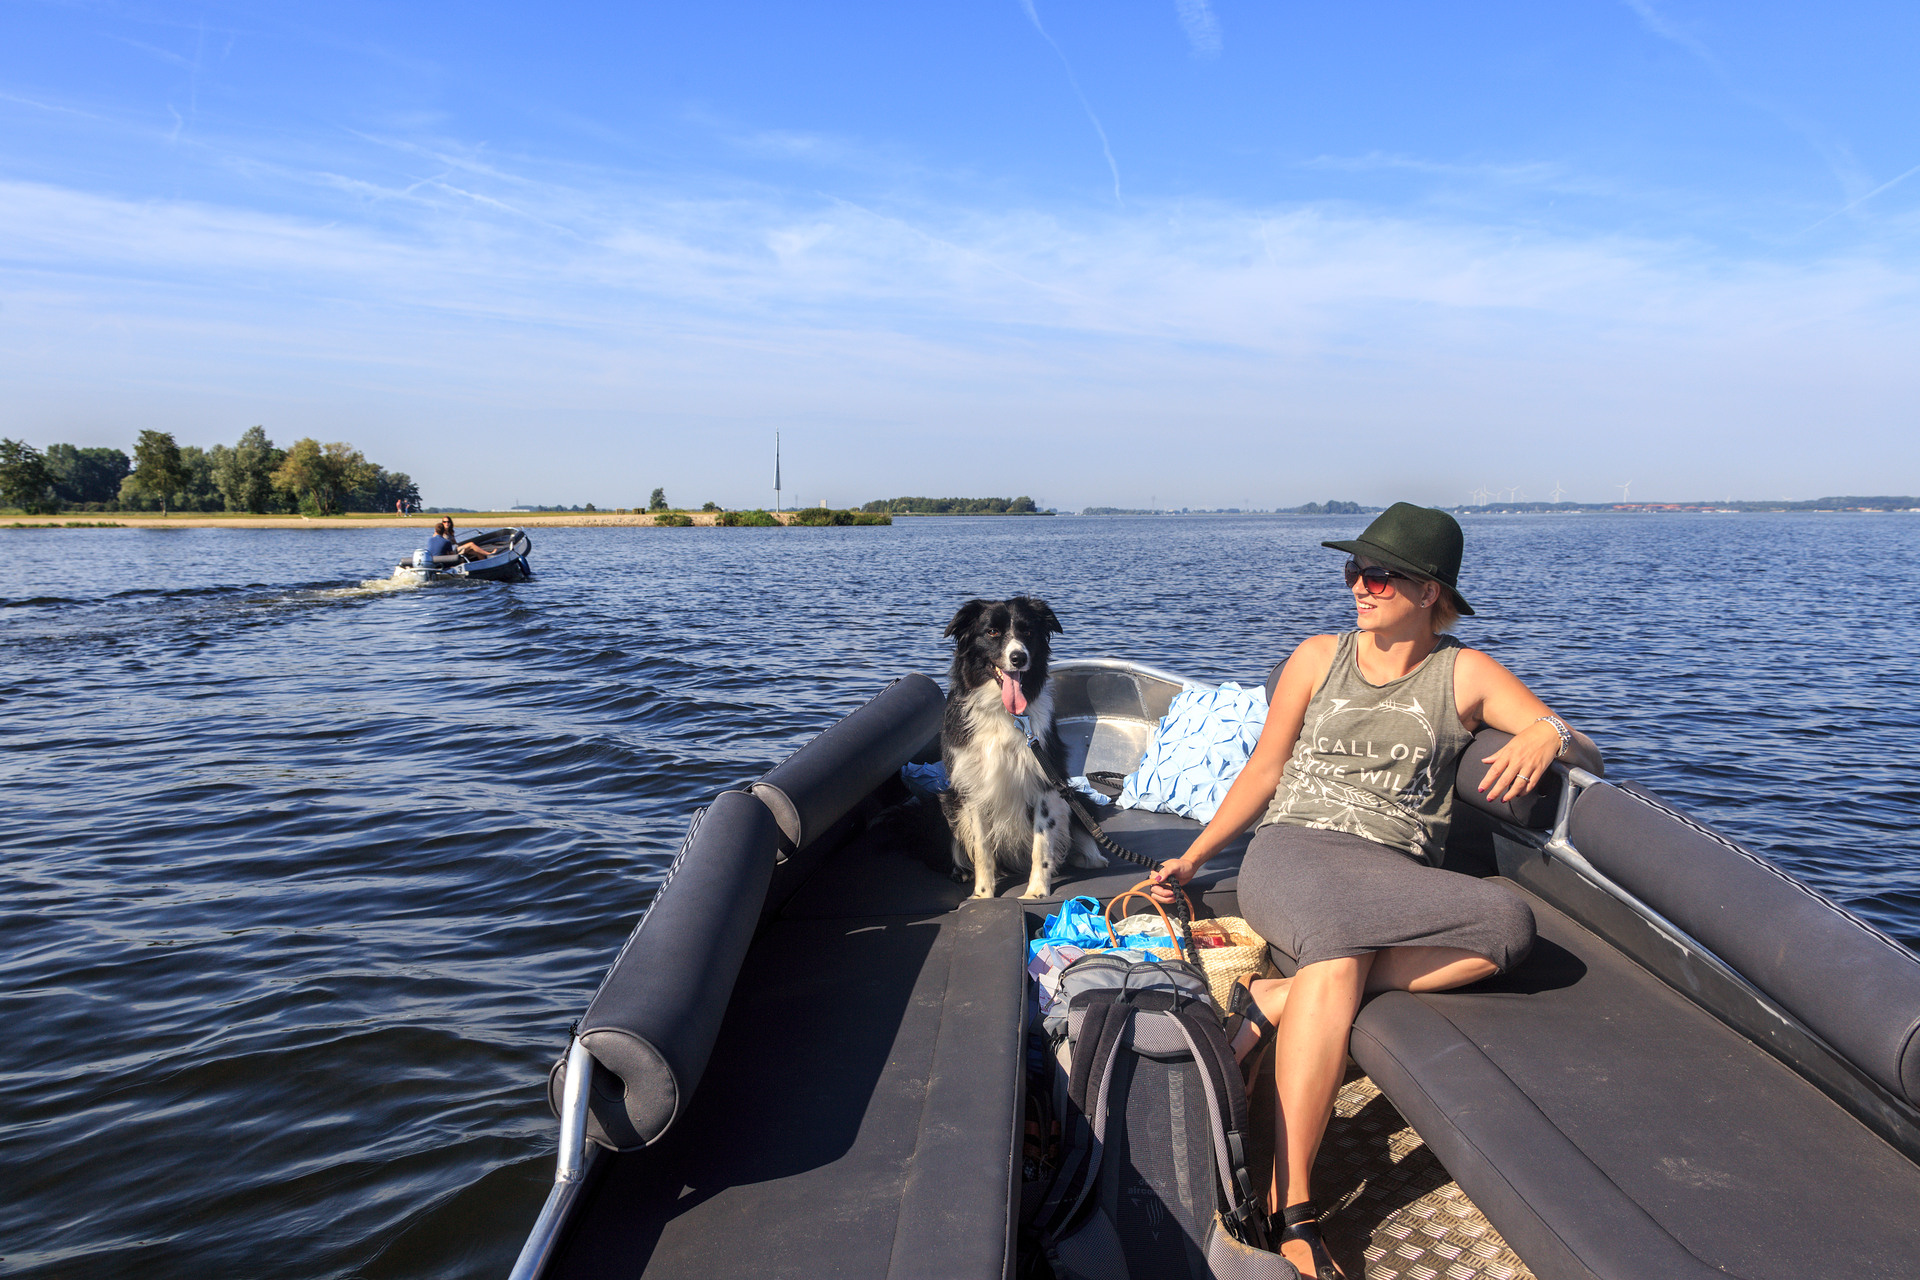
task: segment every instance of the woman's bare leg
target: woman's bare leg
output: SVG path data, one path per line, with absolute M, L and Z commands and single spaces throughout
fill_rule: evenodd
M 1492 976 L 1497 970 L 1493 962 L 1474 953 L 1456 948 L 1424 946 L 1391 947 L 1377 953 L 1365 988 L 1369 994 L 1390 990 L 1422 992 L 1447 990 Z
M 1267 979 L 1256 978 L 1246 982 L 1256 1005 L 1269 1024 L 1277 1030 L 1287 1001 L 1292 979 L 1285 977 Z M 1243 1062 L 1261 1035 L 1260 1029 L 1249 1021 L 1241 1027 L 1230 1046 L 1237 1062 Z
M 1300 968 L 1289 987 L 1278 1027 L 1275 1066 L 1279 1104 L 1276 1115 L 1276 1150 L 1272 1209 L 1276 1216 L 1284 1207 L 1311 1201 L 1311 1173 L 1344 1072 L 1351 1027 L 1364 993 L 1388 990 L 1437 991 L 1459 986 L 1493 975 L 1493 962 L 1457 948 L 1397 947 L 1362 956 L 1318 962 Z M 1282 1254 L 1308 1277 L 1314 1274 L 1311 1252 L 1304 1242 L 1295 1241 L 1282 1245 Z
M 1375 959 L 1373 954 L 1313 963 L 1297 970 L 1278 1029 L 1275 1062 L 1279 1103 L 1276 1115 L 1276 1154 L 1274 1174 L 1274 1212 L 1311 1199 L 1310 1174 L 1344 1070 L 1349 1032 Z M 1311 1251 L 1304 1241 L 1284 1243 L 1281 1253 L 1308 1277 L 1315 1273 Z

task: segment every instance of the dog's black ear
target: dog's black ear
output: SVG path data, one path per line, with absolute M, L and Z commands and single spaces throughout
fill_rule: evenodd
M 1048 604 L 1042 599 L 1035 597 L 1023 597 L 1029 609 L 1037 618 L 1045 631 L 1064 635 L 1064 629 Z
M 971 627 L 983 613 L 991 607 L 991 602 L 980 599 L 974 599 L 963 604 L 950 621 L 942 635 L 952 637 Z

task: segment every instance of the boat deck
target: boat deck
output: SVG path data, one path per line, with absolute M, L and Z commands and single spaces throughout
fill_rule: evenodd
M 1532 1280 L 1534 1276 L 1375 1085 L 1355 1067 L 1341 1090 L 1315 1170 L 1323 1206 L 1322 1229 L 1331 1253 L 1348 1277 L 1384 1280 Z

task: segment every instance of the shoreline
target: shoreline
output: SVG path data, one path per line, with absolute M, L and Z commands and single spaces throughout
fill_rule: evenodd
M 653 513 L 515 513 L 511 512 L 449 513 L 403 517 L 365 513 L 325 517 L 290 515 L 233 515 L 199 512 L 160 516 L 149 513 L 77 512 L 38 516 L 0 515 L 0 530 L 121 527 L 147 529 L 409 529 L 430 530 L 444 514 L 454 514 L 459 528 L 473 532 L 502 527 L 528 528 L 660 527 Z M 1620 508 L 1592 511 L 1468 510 L 1460 514 L 1474 516 L 1595 515 L 1642 516 L 1718 514 L 1854 515 L 1920 513 L 1920 508 L 1833 508 L 1799 509 L 1781 507 L 1750 511 L 1722 509 L 1673 510 Z M 984 513 L 960 516 L 925 513 L 889 513 L 893 519 L 984 519 L 1023 518 Z M 1219 517 L 1226 516 L 1296 516 L 1291 512 L 1160 512 L 1159 516 Z M 719 512 L 678 512 L 699 527 L 715 527 Z M 796 512 L 770 513 L 785 526 L 795 524 Z M 1068 516 L 1072 519 L 1118 518 Z
M 443 513 L 404 517 L 366 513 L 324 517 L 292 515 L 229 515 L 200 512 L 174 514 L 163 517 L 150 513 L 80 512 L 19 518 L 17 522 L 32 527 L 62 527 L 68 524 L 160 529 L 219 528 L 250 529 L 431 529 L 445 514 L 453 514 L 459 529 L 567 527 L 660 527 L 651 513 Z M 682 512 L 697 526 L 715 526 L 718 512 Z M 774 516 L 784 524 L 792 524 L 796 514 L 788 510 Z M 0 529 L 12 522 L 0 520 Z

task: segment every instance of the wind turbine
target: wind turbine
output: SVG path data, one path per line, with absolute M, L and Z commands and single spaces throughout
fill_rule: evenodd
M 1507 486 L 1508 502 L 1514 502 L 1518 491 L 1516 486 Z
M 1564 490 L 1556 479 L 1556 484 L 1552 492 L 1552 500 L 1556 505 L 1561 501 Z
M 1622 488 L 1622 502 L 1625 503 L 1628 499 L 1630 489 L 1631 481 L 1618 484 L 1614 487 Z
M 1472 496 L 1474 497 L 1477 505 L 1486 505 L 1489 496 L 1489 492 L 1483 484 L 1472 491 Z

